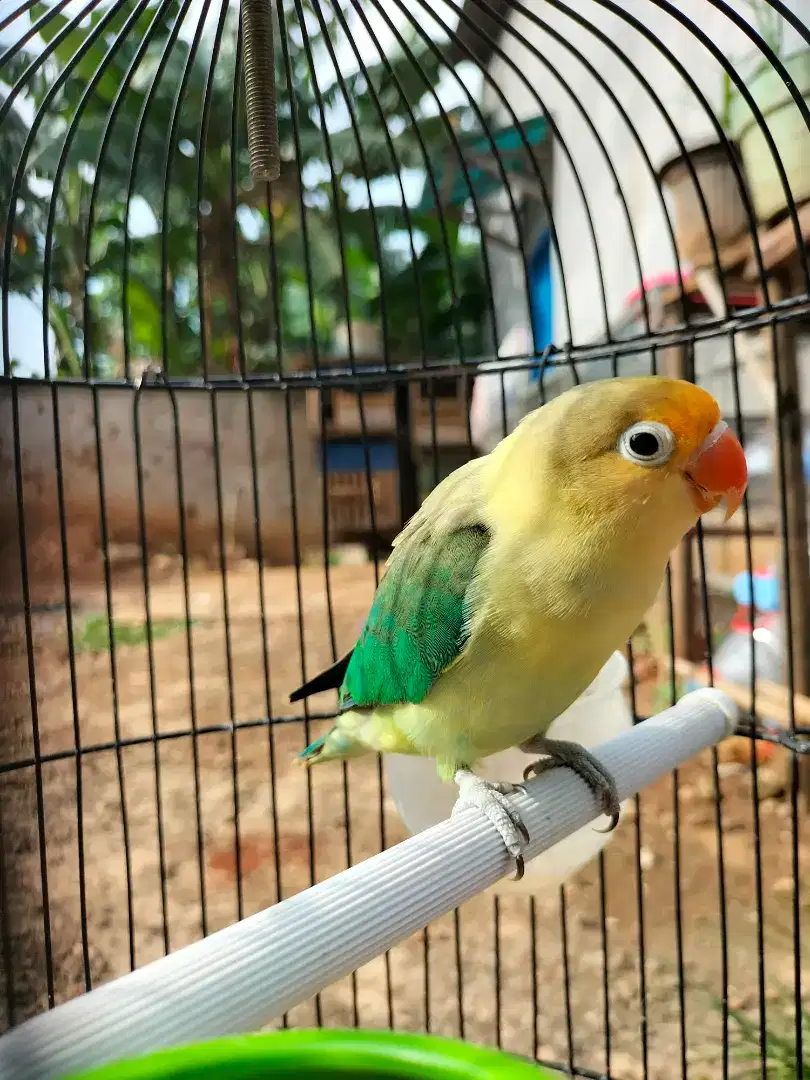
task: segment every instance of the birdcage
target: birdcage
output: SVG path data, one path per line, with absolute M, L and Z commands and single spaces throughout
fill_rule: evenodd
M 810 576 L 803 426 L 810 367 L 810 37 L 805 0 L 280 0 L 89 0 L 4 0 L 0 3 L 1 487 L 2 726 L 0 740 L 0 1074 L 40 1080 L 120 1054 L 251 1028 L 359 1028 L 434 1033 L 499 1048 L 574 1076 L 632 1079 L 802 1077 L 808 1059 L 802 863 L 806 857 L 810 704 Z M 743 509 L 729 522 L 710 512 L 673 554 L 665 583 L 602 700 L 581 699 L 583 743 L 601 743 L 610 706 L 631 741 L 667 728 L 643 723 L 698 687 L 718 686 L 740 710 L 734 735 L 701 721 L 663 750 L 624 758 L 623 820 L 615 834 L 514 884 L 492 838 L 477 833 L 467 861 L 436 856 L 421 828 L 445 816 L 423 764 L 373 756 L 313 771 L 291 769 L 290 759 L 327 728 L 336 706 L 330 692 L 291 706 L 289 693 L 350 650 L 365 620 L 393 538 L 436 484 L 467 460 L 489 451 L 525 414 L 580 382 L 649 373 L 668 373 L 708 388 L 747 450 L 750 483 Z M 546 848 L 590 821 L 584 793 L 547 805 Z M 266 950 L 270 925 L 280 948 L 297 943 L 279 971 Z

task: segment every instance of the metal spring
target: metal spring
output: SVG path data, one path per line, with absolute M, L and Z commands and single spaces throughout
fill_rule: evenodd
M 244 40 L 244 74 L 247 120 L 247 130 L 251 175 L 255 181 L 273 182 L 280 177 L 280 156 L 274 71 L 274 36 L 271 0 L 242 0 L 241 11 Z

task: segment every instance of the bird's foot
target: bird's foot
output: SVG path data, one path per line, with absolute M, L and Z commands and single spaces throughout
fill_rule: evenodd
M 529 834 L 518 812 L 507 797 L 525 789 L 521 786 L 506 782 L 490 782 L 479 777 L 468 769 L 459 769 L 453 778 L 459 789 L 459 797 L 452 810 L 453 815 L 469 807 L 474 807 L 482 811 L 499 833 L 509 854 L 516 860 L 516 872 L 513 880 L 518 881 L 524 876 L 523 852 L 529 840 Z
M 562 766 L 572 769 L 588 786 L 601 806 L 602 812 L 611 819 L 606 829 L 595 830 L 601 832 L 610 832 L 617 826 L 620 816 L 620 802 L 615 782 L 610 774 L 594 755 L 578 744 L 573 742 L 545 738 L 539 736 L 521 745 L 521 749 L 527 752 L 538 752 L 548 756 L 527 766 L 524 770 L 524 779 L 541 774 L 555 767 Z

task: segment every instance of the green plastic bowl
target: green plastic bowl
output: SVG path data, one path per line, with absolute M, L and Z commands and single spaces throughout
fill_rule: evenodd
M 315 1029 L 231 1037 L 163 1051 L 137 1059 L 110 1064 L 70 1080 L 216 1080 L 301 1080 L 332 1080 L 343 1077 L 375 1077 L 385 1080 L 551 1080 L 557 1075 L 539 1068 L 533 1062 L 498 1051 L 439 1037 L 378 1031 L 333 1030 Z

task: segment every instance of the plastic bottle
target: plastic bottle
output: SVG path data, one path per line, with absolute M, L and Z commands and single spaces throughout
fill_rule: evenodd
M 760 571 L 753 574 L 754 619 L 752 624 L 751 599 L 751 578 L 747 571 L 734 577 L 733 592 L 738 608 L 731 622 L 731 631 L 715 654 L 713 664 L 715 673 L 731 682 L 744 686 L 750 685 L 752 676 L 751 666 L 752 660 L 751 637 L 754 641 L 754 659 L 757 678 L 779 683 L 784 681 L 784 667 L 782 643 L 782 622 L 779 610 L 781 600 L 779 582 L 773 573 Z

